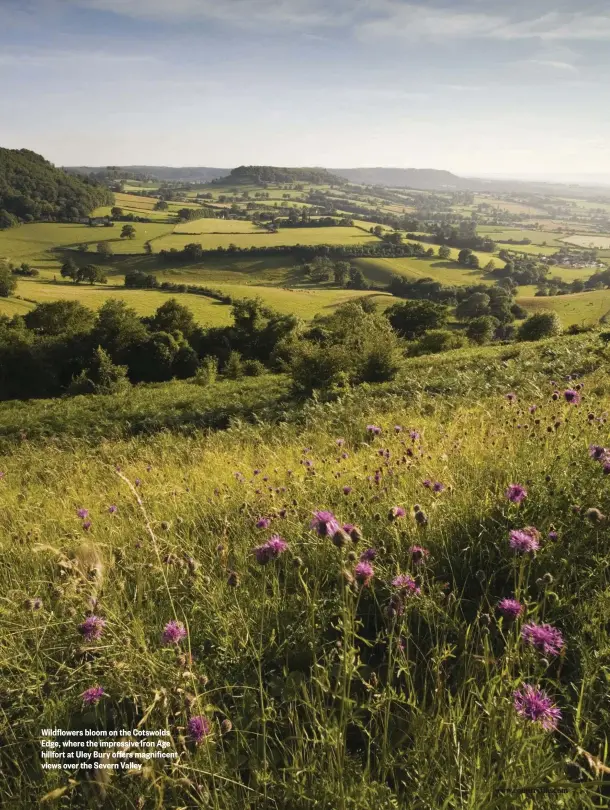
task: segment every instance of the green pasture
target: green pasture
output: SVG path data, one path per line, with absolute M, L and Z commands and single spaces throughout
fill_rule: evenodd
M 398 275 L 410 279 L 431 278 L 445 285 L 468 285 L 482 283 L 493 283 L 485 278 L 482 271 L 461 267 L 454 262 L 444 261 L 437 259 L 422 259 L 407 257 L 409 258 L 362 258 L 354 259 L 350 262 L 362 271 L 366 279 L 374 283 L 387 284 L 393 275 Z
M 201 243 L 204 250 L 213 250 L 219 248 L 228 248 L 231 243 L 240 248 L 275 246 L 286 245 L 316 245 L 320 244 L 337 245 L 363 244 L 378 241 L 374 236 L 354 227 L 326 227 L 324 228 L 282 228 L 276 233 L 267 233 L 209 234 L 196 239 L 192 236 L 175 232 L 158 239 L 153 243 L 155 252 L 164 249 L 168 250 L 172 248 L 181 249 L 187 244 L 194 241 Z M 238 227 L 243 224 L 239 222 Z
M 601 318 L 610 312 L 610 290 L 601 290 L 560 296 L 546 297 L 519 297 L 517 302 L 530 312 L 545 310 L 552 310 L 558 313 L 564 328 L 574 324 L 581 325 L 594 325 L 599 323 Z
M 597 248 L 602 250 L 606 250 L 610 249 L 610 236 L 606 235 L 592 234 L 577 234 L 564 237 L 561 241 L 570 245 L 574 245 L 585 248 Z

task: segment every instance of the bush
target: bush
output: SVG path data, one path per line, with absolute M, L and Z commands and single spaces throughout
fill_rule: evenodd
M 8 297 L 12 295 L 17 285 L 17 281 L 13 276 L 8 266 L 1 262 L 0 263 L 0 297 Z
M 412 348 L 409 353 L 413 355 L 430 354 L 435 354 L 463 347 L 465 343 L 465 339 L 461 334 L 447 330 L 432 330 L 422 337 Z
M 263 363 L 256 359 L 251 359 L 243 361 L 243 373 L 245 376 L 256 377 L 261 375 L 265 373 L 266 369 Z
M 218 358 L 213 356 L 204 357 L 200 366 L 196 373 L 194 380 L 195 384 L 202 386 L 207 386 L 212 384 L 216 381 L 218 373 Z
M 557 313 L 550 311 L 542 311 L 534 314 L 528 318 L 521 326 L 518 331 L 518 339 L 525 341 L 534 341 L 549 337 L 558 336 L 562 331 L 561 322 Z
M 223 370 L 224 376 L 230 379 L 237 379 L 243 376 L 244 372 L 243 365 L 240 353 L 236 351 L 231 351 Z
M 483 316 L 472 319 L 469 323 L 465 333 L 469 340 L 479 345 L 487 343 L 494 337 L 494 333 L 499 325 L 498 320 L 491 316 Z

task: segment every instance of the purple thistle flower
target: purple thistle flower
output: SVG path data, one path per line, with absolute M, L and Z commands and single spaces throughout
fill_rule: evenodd
M 343 491 L 344 495 L 349 495 L 352 491 L 352 487 L 347 485 L 343 487 Z
M 362 562 L 370 562 L 377 558 L 377 553 L 376 549 L 372 548 L 368 548 L 361 553 L 359 560 Z
M 509 534 L 509 544 L 512 550 L 516 552 L 523 553 L 535 551 L 539 550 L 539 532 L 533 527 L 528 527 L 518 530 L 511 530 Z
M 274 535 L 265 543 L 255 548 L 254 553 L 259 564 L 264 565 L 273 560 L 277 559 L 282 553 L 288 549 L 288 545 L 285 540 L 278 535 Z
M 312 513 L 314 516 L 310 524 L 310 528 L 314 529 L 320 537 L 329 536 L 333 536 L 340 527 L 340 526 L 334 514 L 329 511 L 323 510 Z
M 497 607 L 499 611 L 505 618 L 513 620 L 520 616 L 523 611 L 523 607 L 520 602 L 514 599 L 504 598 L 498 602 Z
M 361 583 L 364 586 L 368 586 L 374 575 L 374 571 L 373 567 L 369 562 L 361 560 L 356 566 L 354 570 L 354 575 L 357 581 Z
M 420 433 L 416 430 L 413 429 L 409 431 L 409 435 L 411 439 L 413 442 L 419 439 L 420 437 Z
M 558 655 L 564 646 L 564 640 L 561 632 L 556 628 L 548 624 L 539 625 L 535 623 L 531 623 L 523 626 L 521 635 L 524 641 L 545 655 Z
M 410 595 L 420 596 L 421 590 L 410 576 L 406 574 L 401 574 L 392 579 L 392 586 Z
M 108 512 L 111 514 L 113 514 L 117 512 L 117 506 L 115 505 L 110 505 L 108 508 Z
M 537 406 L 535 405 L 531 405 L 528 410 L 531 414 L 535 413 L 537 409 Z
M 82 699 L 84 704 L 88 706 L 95 705 L 99 702 L 102 697 L 106 694 L 103 688 L 99 686 L 94 686 L 96 687 L 91 687 L 85 690 L 80 696 Z
M 431 488 L 432 486 L 432 481 L 429 479 L 425 479 L 422 483 L 422 485 L 426 488 Z
M 547 731 L 551 731 L 556 729 L 559 721 L 562 717 L 561 712 L 554 704 L 546 692 L 529 684 L 524 684 L 521 688 L 513 691 L 514 707 L 519 715 L 534 722 L 539 722 L 543 729 Z
M 141 480 L 140 478 L 136 478 L 134 481 L 134 483 L 135 487 L 139 487 L 141 484 Z
M 395 425 L 394 428 L 395 433 L 399 433 L 402 432 L 403 428 L 399 425 Z
M 412 545 L 409 549 L 412 559 L 415 564 L 419 564 L 425 561 L 429 556 L 430 552 L 426 549 L 418 545 Z
M 558 534 L 557 531 L 553 530 L 550 530 L 548 534 L 548 538 L 552 540 L 556 540 L 558 538 Z
M 345 443 L 345 441 L 343 438 L 340 438 L 336 439 L 336 444 L 338 447 L 342 447 Z
M 566 389 L 564 392 L 564 398 L 567 403 L 575 405 L 579 404 L 581 400 L 581 395 L 577 390 L 573 389 Z
M 382 428 L 378 426 L 374 425 L 370 424 L 372 425 L 367 425 L 366 428 L 367 432 L 368 432 L 373 435 L 380 435 L 382 431 Z
M 165 626 L 163 631 L 162 638 L 164 644 L 177 644 L 186 637 L 187 633 L 183 623 L 175 620 L 170 620 Z
M 82 636 L 88 641 L 100 640 L 106 623 L 105 620 L 100 617 L 94 615 L 90 615 L 77 627 Z
M 589 453 L 590 457 L 597 461 L 602 461 L 606 456 L 608 451 L 603 446 L 592 444 L 589 448 Z
M 259 475 L 261 471 L 260 469 L 256 469 L 253 471 L 253 475 L 257 476 L 258 475 Z
M 510 392 L 511 393 L 506 394 L 506 398 L 509 402 L 513 403 L 516 399 L 516 395 L 514 393 Z
M 188 723 L 188 731 L 189 735 L 194 742 L 198 744 L 207 736 L 211 733 L 211 727 L 209 721 L 203 716 L 195 716 L 190 719 Z
M 86 531 L 90 530 L 92 523 L 90 520 L 86 520 L 88 521 L 84 521 L 82 525 L 82 528 Z
M 440 482 L 435 482 L 432 488 L 435 493 L 439 493 L 445 490 L 445 485 Z
M 0 472 L 0 480 L 2 480 L 5 476 L 5 472 L 1 471 Z
M 271 524 L 271 519 L 267 517 L 260 517 L 256 523 L 256 528 L 267 529 Z
M 602 469 L 604 475 L 609 475 L 610 473 L 610 460 L 604 462 Z
M 79 508 L 77 511 L 77 516 L 83 520 L 87 518 L 89 514 L 88 510 L 84 508 Z
M 390 520 L 406 517 L 406 511 L 403 507 L 395 506 L 390 509 L 389 516 Z
M 507 489 L 505 495 L 507 499 L 514 503 L 519 504 L 527 497 L 527 491 L 522 485 L 518 484 L 510 484 Z
M 345 460 L 349 458 L 349 454 L 346 452 L 345 452 L 341 454 L 341 458 Z

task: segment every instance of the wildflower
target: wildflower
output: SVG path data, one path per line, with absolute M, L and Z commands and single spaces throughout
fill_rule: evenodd
M 117 506 L 115 505 L 110 505 L 108 508 L 108 512 L 111 514 L 113 514 L 117 512 Z
M 524 487 L 519 484 L 510 484 L 506 491 L 505 495 L 507 499 L 514 503 L 519 504 L 527 497 L 527 491 Z
M 421 592 L 415 581 L 407 574 L 402 574 L 395 577 L 392 581 L 392 586 L 402 591 L 406 594 L 419 596 Z
M 221 732 L 224 736 L 225 735 L 231 732 L 232 728 L 233 728 L 232 723 L 228 718 L 225 718 L 221 723 Z
M 558 655 L 564 646 L 564 640 L 560 631 L 556 628 L 549 624 L 545 624 L 539 625 L 535 623 L 526 624 L 522 629 L 522 637 L 524 641 L 534 647 L 545 655 Z
M 203 716 L 195 716 L 190 719 L 188 725 L 188 731 L 189 735 L 194 742 L 198 744 L 203 740 L 203 738 L 209 735 L 211 731 L 211 727 L 209 721 Z
M 432 481 L 429 479 L 425 479 L 422 483 L 422 485 L 426 488 L 432 488 Z
M 261 470 L 260 469 L 256 469 L 254 470 L 253 471 L 253 475 L 256 476 L 260 474 Z
M 376 549 L 372 548 L 368 548 L 360 554 L 360 562 L 368 562 L 373 561 L 377 557 L 377 553 Z
M 504 617 L 508 619 L 514 619 L 520 616 L 523 611 L 523 607 L 521 603 L 515 599 L 505 598 L 498 602 L 497 608 Z
M 101 637 L 106 624 L 105 620 L 95 615 L 90 615 L 79 625 L 78 629 L 82 636 L 88 641 L 99 640 Z
M 533 527 L 527 527 L 519 530 L 511 530 L 509 534 L 509 545 L 513 551 L 523 553 L 539 550 L 539 532 Z
M 394 428 L 395 433 L 399 433 L 402 432 L 402 427 L 399 425 L 395 425 Z
M 564 392 L 564 398 L 567 403 L 575 405 L 579 404 L 581 400 L 581 395 L 577 390 L 573 389 L 566 389 Z
M 91 527 L 92 526 L 92 522 L 89 520 L 83 522 L 82 526 L 85 531 L 88 531 Z
M 271 519 L 267 517 L 260 517 L 256 523 L 256 527 L 258 528 L 265 529 L 269 528 L 269 527 L 271 523 Z
M 231 571 L 228 576 L 227 581 L 227 585 L 231 587 L 238 587 L 239 583 L 239 577 L 236 571 Z
M 347 485 L 343 487 L 343 492 L 345 495 L 349 495 L 352 491 L 352 487 Z
M 534 722 L 539 722 L 544 730 L 549 731 L 556 729 L 561 716 L 561 712 L 553 703 L 547 693 L 540 689 L 529 684 L 526 684 L 513 692 L 514 703 L 514 707 L 519 715 Z
M 589 448 L 589 454 L 591 458 L 598 461 L 603 460 L 607 454 L 607 450 L 603 446 L 592 444 Z
M 77 511 L 77 516 L 83 520 L 87 518 L 89 514 L 88 510 L 84 508 L 79 508 Z
M 395 506 L 390 509 L 389 514 L 389 519 L 394 520 L 400 518 L 405 517 L 406 511 L 403 507 Z
M 610 460 L 605 462 L 604 462 L 602 470 L 604 475 L 606 475 L 610 474 Z
M 341 528 L 340 528 L 332 535 L 332 541 L 334 545 L 338 548 L 342 548 L 351 540 L 350 535 Z
M 418 524 L 422 526 L 427 524 L 428 523 L 428 519 L 426 515 L 423 511 L 420 510 L 415 512 L 415 519 Z
M 445 489 L 445 485 L 440 482 L 435 482 L 432 488 L 435 493 L 439 493 L 443 491 Z
M 413 442 L 420 438 L 420 433 L 416 430 L 413 429 L 409 431 L 409 435 L 411 439 Z
M 331 536 L 340 528 L 340 526 L 336 518 L 332 512 L 323 510 L 312 513 L 314 516 L 310 524 L 310 528 L 315 529 L 320 537 Z
M 537 409 L 537 406 L 535 405 L 531 405 L 528 410 L 531 414 L 535 413 Z
M 510 392 L 511 393 L 506 394 L 506 398 L 509 402 L 513 403 L 516 399 L 516 395 L 514 393 Z
M 42 599 L 38 597 L 25 600 L 24 604 L 24 608 L 31 611 L 37 611 L 42 609 L 43 605 Z
M 136 478 L 134 481 L 134 483 L 135 487 L 139 487 L 141 484 L 141 480 L 140 478 Z
M 287 550 L 288 546 L 285 540 L 278 535 L 274 535 L 265 543 L 255 548 L 254 553 L 259 564 L 264 565 L 273 560 L 277 559 L 283 552 Z
M 380 435 L 382 431 L 381 427 L 374 425 L 367 425 L 366 428 L 367 432 L 368 432 L 372 435 Z
M 175 620 L 170 620 L 165 626 L 162 636 L 162 639 L 165 644 L 178 644 L 187 634 L 183 623 Z
M 103 688 L 99 686 L 94 686 L 96 687 L 91 687 L 85 690 L 80 696 L 82 699 L 84 704 L 88 706 L 95 705 L 99 702 L 102 697 L 106 694 Z
M 357 581 L 361 583 L 364 586 L 368 586 L 374 575 L 374 570 L 372 565 L 366 561 L 360 561 L 356 566 L 354 570 L 354 575 Z
M 557 531 L 553 530 L 550 530 L 548 534 L 548 538 L 552 540 L 556 540 L 558 538 L 558 534 Z
M 605 520 L 605 516 L 599 509 L 595 508 L 588 508 L 585 513 L 585 517 L 592 523 L 599 523 Z
M 336 441 L 336 446 L 341 447 L 345 444 L 345 440 L 342 438 L 338 438 Z
M 409 549 L 412 559 L 415 564 L 419 564 L 423 562 L 428 558 L 429 554 L 428 550 L 418 545 L 412 545 Z
M 349 454 L 347 452 L 343 452 L 341 456 L 342 459 L 345 460 L 349 458 Z

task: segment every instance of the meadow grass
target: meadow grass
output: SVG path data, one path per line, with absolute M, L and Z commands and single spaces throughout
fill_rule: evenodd
M 562 242 L 586 248 L 610 249 L 610 236 L 595 234 L 575 234 L 563 238 Z
M 408 258 L 362 258 L 350 260 L 352 264 L 361 269 L 365 277 L 375 283 L 388 283 L 395 274 L 409 279 L 426 278 L 431 278 L 445 285 L 470 285 L 482 283 L 493 283 L 492 279 L 486 279 L 484 273 L 480 270 L 474 270 L 459 266 L 455 261 L 444 261 L 437 258 L 432 260 L 428 259 L 410 257 Z M 452 251 L 456 256 L 458 251 Z
M 66 445 L 23 438 L 2 457 L 0 648 L 2 799 L 11 809 L 28 810 L 47 796 L 70 808 L 186 807 L 347 810 L 413 808 L 557 808 L 559 787 L 565 810 L 606 808 L 609 787 L 599 766 L 608 758 L 610 651 L 606 618 L 610 592 L 606 522 L 610 504 L 602 463 L 589 457 L 588 447 L 606 438 L 608 352 L 596 338 L 577 338 L 440 357 L 438 370 L 424 357 L 412 366 L 433 375 L 454 394 L 418 388 L 365 387 L 333 403 L 311 403 L 272 422 L 250 425 L 238 420 L 222 432 L 74 440 Z M 167 729 L 180 758 L 169 767 L 153 760 L 139 774 L 113 774 L 102 781 L 40 768 L 40 728 L 132 728 Z M 513 692 L 524 684 L 540 685 L 562 713 L 556 730 L 547 730 L 515 711 Z M 564 637 L 557 655 L 543 656 L 520 637 L 526 622 L 549 623 Z M 552 398 L 553 382 L 580 369 L 583 400 L 577 407 Z M 509 546 L 510 531 L 535 526 L 540 533 L 540 551 L 518 555 Z M 327 510 L 359 530 L 327 535 L 328 515 L 310 524 L 317 510 Z M 91 613 L 105 619 L 100 639 L 87 641 L 78 627 Z M 497 602 L 506 597 L 519 600 L 524 614 L 512 622 L 500 615 Z M 161 640 L 169 620 L 181 622 L 186 636 L 174 645 Z M 210 731 L 197 742 L 189 732 L 189 721 L 204 716 Z M 98 684 L 105 692 L 97 705 L 85 707 L 80 694 Z M 273 535 L 285 538 L 275 555 L 253 552 Z M 519 482 L 528 492 L 520 505 L 507 499 L 507 487 Z M 369 568 L 357 566 L 364 551 L 376 551 Z M 21 404 L 21 423 L 27 429 L 30 405 Z M 92 398 L 78 398 L 65 406 L 77 409 Z M 418 565 L 414 545 L 427 551 Z M 382 428 L 376 437 L 366 424 Z
M 154 245 L 155 252 L 164 249 L 168 250 L 172 248 L 180 249 L 190 242 L 200 242 L 205 250 L 213 250 L 219 247 L 228 248 L 231 243 L 241 248 L 275 246 L 286 245 L 316 245 L 320 244 L 337 245 L 345 245 L 364 244 L 372 242 L 378 242 L 377 238 L 358 228 L 337 226 L 320 228 L 282 228 L 276 233 L 262 233 L 210 234 L 204 235 L 200 238 L 174 232 L 155 240 Z M 242 223 L 237 221 L 233 224 L 239 229 Z
M 553 310 L 557 313 L 564 327 L 575 325 L 594 325 L 599 323 L 602 318 L 610 312 L 610 290 L 595 291 L 548 297 L 518 297 L 517 302 L 531 313 L 542 310 Z

